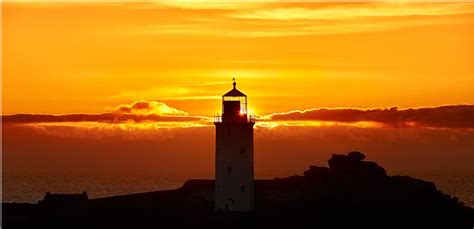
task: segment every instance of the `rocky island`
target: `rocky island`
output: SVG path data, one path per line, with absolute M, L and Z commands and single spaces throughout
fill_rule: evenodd
M 188 180 L 180 189 L 89 199 L 86 193 L 72 195 L 66 194 L 46 194 L 44 199 L 37 204 L 3 203 L 3 227 L 8 228 L 137 228 L 186 225 L 191 226 L 220 227 L 260 226 L 281 227 L 309 226 L 323 228 L 461 228 L 472 229 L 474 225 L 474 209 L 467 207 L 457 199 L 439 191 L 433 183 L 406 176 L 388 176 L 384 168 L 371 161 L 365 161 L 365 155 L 359 152 L 351 152 L 346 155 L 334 154 L 328 161 L 329 167 L 310 166 L 302 175 L 266 180 L 255 180 L 255 212 L 224 212 L 214 211 L 214 180 Z

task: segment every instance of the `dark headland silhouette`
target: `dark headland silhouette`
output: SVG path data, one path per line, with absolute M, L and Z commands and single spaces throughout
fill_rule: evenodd
M 374 162 L 364 161 L 365 156 L 359 152 L 352 152 L 346 155 L 334 154 L 328 162 L 329 167 L 312 166 L 301 175 L 269 180 L 255 180 L 255 210 L 248 212 L 224 212 L 214 211 L 214 180 L 188 180 L 180 189 L 125 195 L 94 199 L 88 199 L 87 194 L 65 195 L 46 194 L 44 199 L 37 204 L 3 203 L 3 223 L 5 228 L 110 228 L 115 227 L 132 228 L 174 225 L 191 225 L 213 227 L 228 226 L 233 227 L 245 225 L 278 226 L 306 225 L 324 228 L 472 228 L 474 224 L 474 209 L 464 206 L 459 200 L 437 190 L 433 183 L 405 176 L 388 176 L 383 168 Z

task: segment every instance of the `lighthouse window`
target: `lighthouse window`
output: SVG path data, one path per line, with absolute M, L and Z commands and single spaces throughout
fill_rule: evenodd
M 233 208 L 234 206 L 235 208 L 235 200 L 231 198 L 228 198 L 228 202 L 230 202 Z
M 240 152 L 242 154 L 244 154 L 246 150 L 245 148 L 242 148 Z
M 244 192 L 245 188 L 245 185 L 242 185 L 241 188 L 241 192 Z
M 229 165 L 227 168 L 227 172 L 230 173 L 232 172 L 232 169 Z

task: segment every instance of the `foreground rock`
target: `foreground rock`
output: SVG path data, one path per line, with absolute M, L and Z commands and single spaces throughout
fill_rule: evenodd
M 306 225 L 323 228 L 465 228 L 472 229 L 474 225 L 474 210 L 463 205 L 458 200 L 438 191 L 433 183 L 405 176 L 387 176 L 385 170 L 374 162 L 364 161 L 365 157 L 361 152 L 352 152 L 347 155 L 334 155 L 328 160 L 329 167 L 311 166 L 303 175 L 271 180 L 256 180 L 256 211 L 249 213 L 217 213 L 213 211 L 213 196 L 214 184 L 213 180 L 189 180 L 180 189 L 127 195 L 88 200 L 86 194 L 73 196 L 74 202 L 57 202 L 65 196 L 48 194 L 47 199 L 53 199 L 55 204 L 49 204 L 46 200 L 37 205 L 27 204 L 3 204 L 4 227 L 29 228 L 57 227 L 64 228 L 99 228 L 120 227 L 127 228 L 154 227 L 176 225 L 191 225 L 211 227 L 236 227 L 248 225 L 290 227 Z

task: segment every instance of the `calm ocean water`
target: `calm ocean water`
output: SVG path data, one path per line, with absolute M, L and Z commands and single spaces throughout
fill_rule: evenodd
M 42 198 L 46 192 L 61 193 L 76 193 L 86 191 L 90 198 L 104 197 L 109 196 L 143 192 L 179 188 L 187 179 L 192 179 L 203 178 L 208 179 L 213 177 L 213 171 L 188 171 L 184 172 L 156 171 L 102 171 L 98 172 L 84 171 L 55 172 L 35 171 L 26 171 L 4 172 L 2 178 L 3 184 L 3 202 L 26 202 L 35 203 Z M 438 188 L 443 192 L 457 197 L 468 206 L 474 207 L 474 171 L 445 171 L 423 170 L 405 170 L 403 171 L 389 171 L 389 175 L 407 175 L 434 182 Z M 260 179 L 278 177 L 283 177 L 296 174 L 294 173 L 279 171 L 256 171 L 256 178 Z

